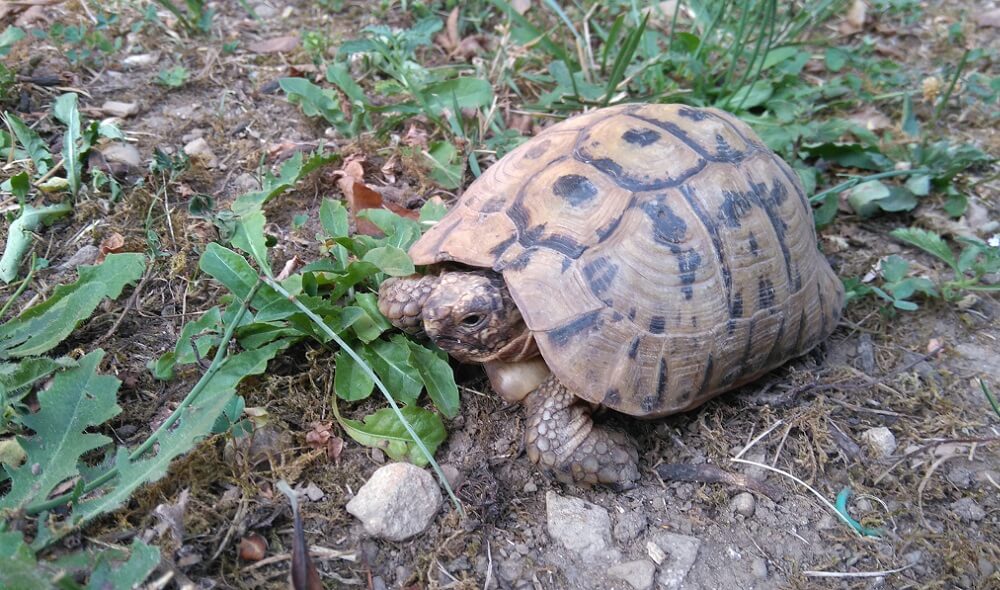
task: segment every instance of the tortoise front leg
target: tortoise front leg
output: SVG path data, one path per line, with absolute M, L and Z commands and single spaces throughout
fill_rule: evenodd
M 638 479 L 638 452 L 628 436 L 621 432 L 596 426 L 592 420 L 590 406 L 559 383 L 555 376 L 549 376 L 542 384 L 524 399 L 527 410 L 527 425 L 525 435 L 526 450 L 529 458 L 546 472 L 564 483 L 591 485 L 597 483 L 606 484 L 622 489 L 631 489 Z

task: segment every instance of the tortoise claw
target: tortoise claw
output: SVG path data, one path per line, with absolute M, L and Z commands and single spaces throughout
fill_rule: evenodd
M 607 485 L 619 490 L 632 489 L 639 479 L 637 450 L 630 438 L 623 432 L 594 425 L 590 415 L 590 407 L 557 382 L 555 377 L 550 377 L 527 398 L 528 420 L 525 438 L 527 454 L 532 461 L 540 466 L 545 473 L 564 483 L 587 486 L 597 484 Z

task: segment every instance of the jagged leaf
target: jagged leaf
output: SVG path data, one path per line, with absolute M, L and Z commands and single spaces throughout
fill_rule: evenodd
M 29 127 L 19 118 L 11 112 L 7 112 L 5 116 L 18 141 L 23 147 L 33 162 L 35 167 L 35 172 L 39 177 L 48 172 L 52 165 L 52 156 L 43 140 L 34 130 Z
M 52 349 L 74 330 L 79 323 L 88 318 L 103 298 L 117 298 L 126 284 L 137 282 L 145 270 L 145 256 L 135 253 L 109 254 L 102 264 L 94 266 L 79 266 L 80 278 L 73 284 L 56 287 L 52 296 L 44 302 L 30 308 L 0 327 L 0 359 L 40 355 Z
M 941 236 L 933 232 L 919 228 L 897 228 L 890 233 L 893 237 L 917 247 L 938 258 L 946 263 L 958 272 L 958 263 L 953 252 Z
M 24 541 L 21 531 L 0 532 L 0 588 L 14 590 L 45 590 L 56 587 L 38 566 L 34 553 Z
M 15 392 L 27 392 L 30 385 L 50 375 L 61 368 L 77 366 L 77 361 L 68 357 L 61 357 L 57 359 L 52 359 L 47 357 L 26 358 L 18 363 L 0 363 L 0 394 L 8 395 L 7 402 L 17 401 L 20 396 L 11 394 Z
M 418 466 L 427 465 L 427 460 L 408 433 L 396 414 L 391 408 L 384 408 L 366 417 L 363 422 L 341 418 L 340 422 L 349 436 L 360 444 L 379 448 L 396 461 L 405 459 Z M 402 414 L 427 448 L 432 456 L 446 436 L 446 431 L 440 418 L 437 414 L 416 406 L 408 406 L 400 409 Z
M 99 349 L 81 358 L 78 366 L 56 375 L 50 388 L 38 394 L 39 411 L 19 418 L 22 425 L 32 430 L 35 434 L 18 440 L 28 456 L 25 465 L 15 469 L 4 466 L 11 478 L 11 491 L 0 500 L 0 509 L 18 510 L 35 500 L 45 499 L 57 485 L 67 479 L 78 475 L 77 462 L 83 454 L 113 441 L 105 435 L 84 432 L 87 428 L 100 425 L 119 413 L 121 409 L 116 403 L 116 394 L 120 383 L 115 377 L 98 375 L 96 370 L 105 352 Z
M 158 547 L 148 545 L 139 539 L 134 539 L 131 549 L 131 554 L 126 562 L 119 565 L 113 563 L 110 550 L 103 552 L 99 558 L 99 563 L 91 577 L 87 586 L 89 590 L 129 590 L 139 587 L 160 562 L 160 553 Z

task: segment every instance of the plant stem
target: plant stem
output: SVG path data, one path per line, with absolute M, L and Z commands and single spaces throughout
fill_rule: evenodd
M 268 277 L 259 277 L 268 285 L 291 302 L 328 336 L 336 342 L 358 365 L 362 370 L 376 385 L 397 415 L 409 435 L 427 459 L 455 506 L 460 516 L 465 519 L 465 510 L 448 483 L 447 479 L 430 452 L 408 422 L 403 417 L 398 405 L 383 383 L 360 355 L 355 351 L 315 313 L 299 301 L 276 281 Z
M 199 380 L 178 406 L 157 430 L 129 455 L 130 461 L 135 461 L 148 451 L 157 441 L 180 417 L 183 411 L 195 401 L 211 380 L 223 366 L 228 359 L 228 345 L 236 328 L 249 308 L 250 303 L 263 283 L 259 280 L 251 289 L 236 315 L 227 327 L 211 364 Z M 26 515 L 32 515 L 52 509 L 75 499 L 78 495 L 74 491 L 43 502 L 30 505 L 25 509 Z M 87 494 L 97 489 L 118 475 L 118 468 L 112 468 L 85 486 L 79 495 Z
M 11 295 L 0 310 L 0 321 L 5 316 L 10 307 L 14 303 L 27 287 L 36 271 L 35 264 L 35 254 L 32 253 L 30 261 L 29 270 L 28 274 L 22 281 L 15 292 Z
M 867 181 L 900 176 L 904 176 L 925 174 L 929 174 L 932 170 L 925 168 L 907 170 L 894 170 L 861 177 L 856 177 L 813 195 L 809 199 L 811 203 L 818 202 L 828 195 L 834 193 L 838 193 L 851 188 L 857 185 Z
M 967 49 L 963 54 L 946 90 L 934 111 L 930 125 L 933 128 L 937 122 L 944 107 L 950 99 L 959 78 L 964 69 L 971 51 Z

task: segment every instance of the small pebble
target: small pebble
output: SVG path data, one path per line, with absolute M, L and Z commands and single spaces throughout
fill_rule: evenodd
M 537 492 L 538 488 L 534 481 L 530 480 L 523 486 L 523 491 L 526 493 L 532 493 Z
M 766 559 L 759 557 L 751 561 L 751 571 L 756 578 L 765 579 L 768 577 L 768 568 Z
M 862 440 L 866 443 L 873 453 L 875 457 L 880 459 L 891 456 L 897 447 L 897 442 L 892 432 L 887 427 L 877 427 L 865 431 L 861 436 Z
M 752 493 L 747 492 L 743 492 L 736 495 L 731 502 L 731 506 L 736 513 L 748 518 L 752 517 L 755 512 L 755 508 L 756 500 Z
M 983 520 L 986 515 L 985 510 L 976 502 L 972 498 L 964 497 L 950 505 L 950 509 L 958 515 L 960 519 L 972 522 L 977 522 Z

